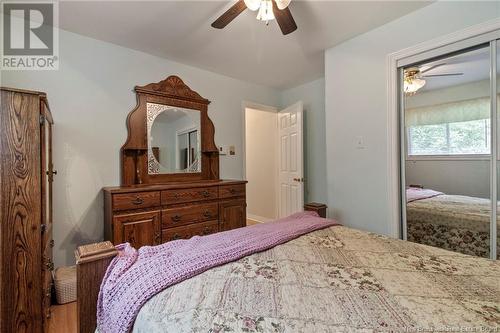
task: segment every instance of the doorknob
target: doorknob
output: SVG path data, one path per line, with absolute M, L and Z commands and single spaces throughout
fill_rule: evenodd
M 302 182 L 305 180 L 302 178 L 293 178 L 294 181 L 298 182 Z

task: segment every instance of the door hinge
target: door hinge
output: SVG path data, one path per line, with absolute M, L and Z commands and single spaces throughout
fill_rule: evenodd
M 42 113 L 41 115 L 40 113 L 39 118 L 40 125 L 44 125 L 46 120 L 46 118 Z

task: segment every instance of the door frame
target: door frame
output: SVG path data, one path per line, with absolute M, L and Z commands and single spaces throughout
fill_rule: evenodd
M 417 57 L 421 57 L 424 53 L 430 57 L 448 53 L 474 45 L 489 42 L 493 39 L 500 39 L 500 19 L 493 19 L 441 37 L 427 41 L 417 45 L 388 55 L 386 59 L 387 80 L 387 171 L 388 189 L 387 193 L 389 216 L 389 235 L 398 239 L 402 234 L 401 220 L 404 213 L 401 204 L 406 201 L 401 180 L 402 167 L 400 170 L 401 156 L 401 143 L 400 126 L 401 118 L 399 114 L 400 108 L 400 95 L 398 90 L 400 78 L 398 74 L 398 67 L 415 62 Z M 492 104 L 492 112 L 496 111 L 496 103 Z M 490 239 L 495 235 L 496 231 L 490 235 Z M 495 228 L 497 223 L 491 223 Z
M 241 105 L 242 107 L 242 132 L 242 162 L 243 160 L 242 176 L 244 180 L 247 180 L 246 173 L 246 109 L 250 108 L 251 109 L 276 113 L 276 116 L 279 112 L 279 108 L 254 102 L 244 100 Z M 258 216 L 247 213 L 247 219 L 250 218 L 258 222 L 267 222 L 271 219 L 264 217 Z M 274 214 L 276 219 L 279 214 L 279 191 L 277 186 L 275 194 L 276 205 Z M 278 176 L 279 176 L 277 168 L 275 171 L 275 178 L 277 179 L 277 183 L 279 183 Z M 278 130 L 278 122 L 276 119 L 275 129 Z M 276 134 L 275 139 L 275 144 L 278 144 L 278 138 Z

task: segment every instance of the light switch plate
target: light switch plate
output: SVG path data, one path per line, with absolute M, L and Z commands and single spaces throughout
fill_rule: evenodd
M 228 155 L 228 146 L 219 146 L 219 155 Z

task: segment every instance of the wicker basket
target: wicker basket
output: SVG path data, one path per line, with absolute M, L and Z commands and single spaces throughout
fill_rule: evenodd
M 56 269 L 54 276 L 54 281 L 57 301 L 59 304 L 63 304 L 71 302 L 76 301 L 77 297 L 76 288 L 76 266 L 71 266 L 69 267 L 61 267 Z

